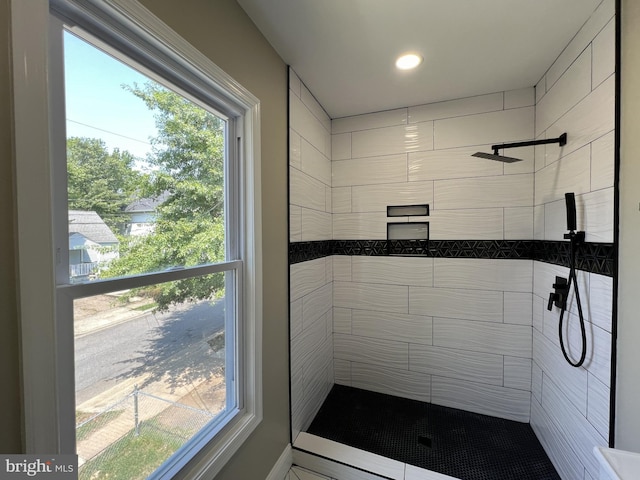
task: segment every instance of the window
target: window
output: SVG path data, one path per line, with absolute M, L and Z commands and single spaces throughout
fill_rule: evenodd
M 159 478 L 213 476 L 261 420 L 260 333 L 261 300 L 258 101 L 135 2 L 129 0 L 95 1 L 62 0 L 12 1 L 12 32 L 16 55 L 14 64 L 21 305 L 26 434 L 28 453 L 79 453 L 81 478 L 117 477 L 119 467 L 131 478 Z M 29 35 L 30 31 L 49 31 L 48 43 Z

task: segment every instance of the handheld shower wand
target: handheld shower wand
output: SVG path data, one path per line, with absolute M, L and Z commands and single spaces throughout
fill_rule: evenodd
M 580 367 L 584 362 L 586 358 L 587 344 L 585 324 L 577 281 L 576 270 L 576 252 L 579 246 L 584 242 L 585 236 L 585 232 L 581 231 L 576 232 L 576 218 L 575 197 L 574 193 L 565 193 L 565 197 L 567 216 L 567 229 L 570 233 L 564 234 L 564 238 L 570 240 L 570 271 L 568 280 L 557 277 L 554 286 L 556 293 L 552 293 L 549 300 L 548 310 L 551 310 L 554 303 L 561 308 L 559 323 L 559 340 L 562 352 L 565 359 L 568 363 L 574 367 Z M 578 361 L 574 362 L 569 356 L 564 344 L 563 333 L 564 316 L 566 309 L 566 300 L 573 283 L 579 318 L 582 344 L 581 355 Z

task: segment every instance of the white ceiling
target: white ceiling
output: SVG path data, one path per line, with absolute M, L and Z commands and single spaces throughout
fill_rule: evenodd
M 519 88 L 534 86 L 602 0 L 237 0 L 242 7 L 284 60 L 292 67 L 332 118 L 347 116 Z M 421 52 L 425 60 L 414 72 L 398 72 L 394 66 L 395 56 L 408 50 Z

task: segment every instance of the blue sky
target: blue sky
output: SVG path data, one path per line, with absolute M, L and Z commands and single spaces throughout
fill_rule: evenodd
M 65 78 L 67 130 L 67 137 L 77 136 L 103 139 L 110 150 L 117 148 L 129 151 L 137 157 L 144 158 L 150 150 L 149 138 L 156 135 L 155 123 L 151 112 L 139 98 L 122 88 L 122 85 L 142 84 L 149 79 L 133 69 L 71 34 L 65 31 Z

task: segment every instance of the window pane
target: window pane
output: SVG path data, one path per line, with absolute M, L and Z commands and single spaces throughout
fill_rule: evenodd
M 225 259 L 225 181 L 224 177 L 226 121 L 183 95 L 162 85 L 67 31 L 64 38 L 67 143 L 69 266 L 70 281 L 74 283 L 160 271 L 175 268 L 215 263 Z
M 234 272 L 230 271 L 196 278 L 160 284 L 149 287 L 74 300 L 74 311 L 77 451 L 81 464 L 79 475 L 81 479 L 144 479 L 197 433 L 235 407 L 233 349 L 235 333 L 234 308 Z M 160 308 L 162 294 L 180 295 L 176 293 L 200 287 L 217 292 L 210 300 L 185 300 L 165 308 Z

